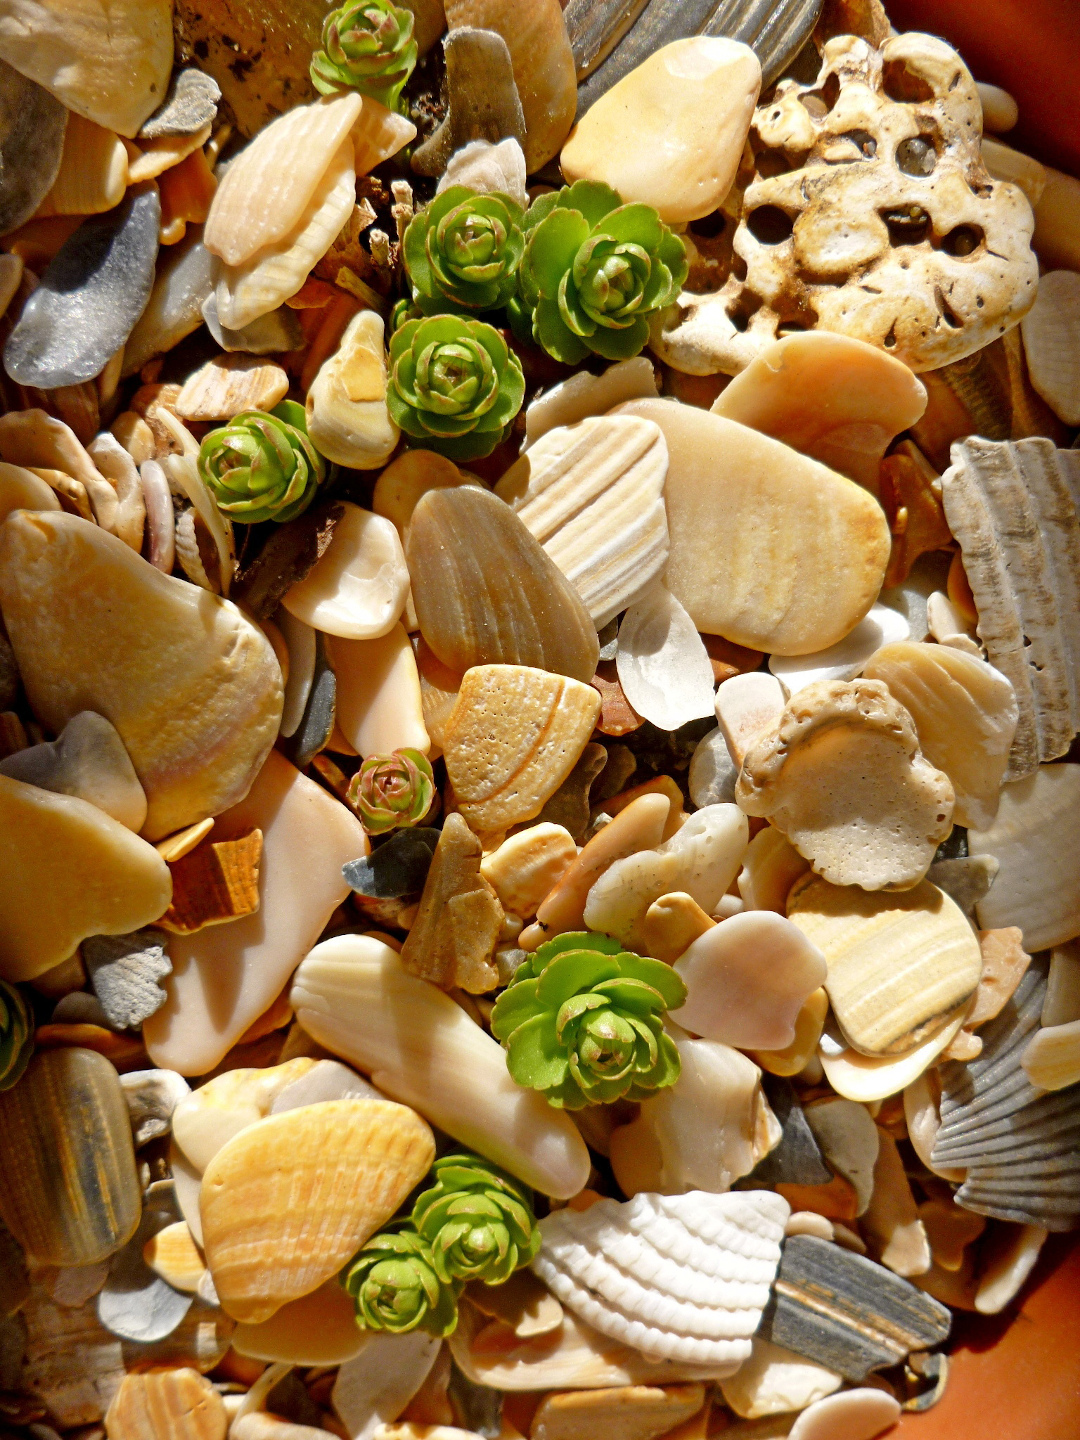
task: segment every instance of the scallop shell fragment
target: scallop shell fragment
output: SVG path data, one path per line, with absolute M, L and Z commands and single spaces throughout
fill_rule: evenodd
M 309 1293 L 331 1278 L 393 1213 L 427 1171 L 435 1154 L 431 1129 L 409 1108 L 383 1100 L 349 1100 L 326 1102 L 271 1116 L 240 1132 L 213 1157 L 204 1173 L 200 1202 L 206 1257 L 222 1307 L 235 1318 L 248 1323 L 266 1320 L 289 1301 Z
M 1026 1047 L 1039 1030 L 1046 985 L 1046 967 L 1033 964 L 998 1017 L 982 1029 L 983 1051 L 977 1059 L 966 1064 L 950 1062 L 942 1067 L 941 1122 L 930 1158 L 935 1168 L 966 1168 L 966 1177 L 955 1197 L 958 1203 L 975 1212 L 1022 1224 L 1036 1224 L 1055 1231 L 1071 1229 L 1080 1210 L 1080 1084 L 1050 1093 L 1033 1087 L 1021 1064 Z
M 638 715 L 664 730 L 673 731 L 692 720 L 709 716 L 713 709 L 713 674 L 706 647 L 688 614 L 677 598 L 659 581 L 626 610 L 620 625 L 616 658 L 618 678 L 627 701 Z
M 952 464 L 942 477 L 943 502 L 950 529 L 960 544 L 964 568 L 978 612 L 978 633 L 991 664 L 1012 682 L 1019 705 L 1019 720 L 1009 759 L 1008 780 L 1030 775 L 1039 763 L 1064 755 L 1080 725 L 1080 520 L 1080 451 L 1056 450 L 1051 440 L 1039 438 L 997 443 L 973 437 L 952 446 Z
M 541 1222 L 542 1247 L 532 1267 L 562 1303 L 604 1334 L 634 1346 L 650 1359 L 669 1359 L 714 1367 L 717 1375 L 731 1374 L 747 1357 L 780 1260 L 780 1245 L 790 1208 L 782 1196 L 765 1191 L 720 1195 L 696 1191 L 672 1197 L 643 1193 L 624 1204 L 604 1198 L 585 1211 L 558 1210 Z
M 1035 303 L 1021 322 L 1025 357 L 1033 386 L 1060 419 L 1070 426 L 1080 425 L 1080 276 L 1071 270 L 1056 270 L 1041 276 Z
M 949 834 L 954 792 L 948 777 L 931 765 L 921 753 L 912 719 L 881 682 L 861 680 L 853 682 L 819 682 L 798 692 L 786 705 L 778 727 L 754 744 L 746 756 L 736 788 L 737 803 L 747 814 L 767 817 L 826 880 L 837 885 L 859 885 L 867 890 L 911 888 L 925 875 L 938 844 Z

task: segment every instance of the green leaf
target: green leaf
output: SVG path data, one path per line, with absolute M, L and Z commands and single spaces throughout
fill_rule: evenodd
M 630 243 L 640 246 L 650 255 L 658 251 L 662 242 L 664 227 L 656 210 L 647 204 L 637 202 L 622 205 L 605 216 L 601 228 L 603 234 L 610 236 L 619 243 Z
M 581 931 L 571 931 L 559 935 L 541 944 L 535 952 L 533 962 L 542 970 L 557 956 L 567 951 L 589 949 L 607 955 L 615 955 L 622 952 L 622 943 L 613 937 L 595 932 Z
M 653 987 L 638 980 L 626 978 L 619 978 L 602 982 L 596 987 L 598 992 L 608 997 L 609 1001 L 619 1009 L 640 1015 L 649 1015 L 662 1011 L 664 1007 L 663 997 Z
M 559 192 L 550 192 L 538 197 L 530 204 L 524 215 L 521 227 L 523 233 L 527 235 L 538 226 L 541 221 L 546 218 L 557 205 L 559 200 Z
M 556 1009 L 572 996 L 591 989 L 601 982 L 620 975 L 620 967 L 617 958 L 592 950 L 579 949 L 560 954 L 545 967 L 537 984 L 537 999 L 546 1006 Z
M 509 1072 L 516 1083 L 524 1087 L 545 1090 L 559 1085 L 566 1076 L 568 1065 L 566 1056 L 556 1034 L 554 1017 L 550 1014 L 543 1014 L 527 1021 L 513 1033 L 507 1051 L 507 1064 Z
M 686 1000 L 686 986 L 680 975 L 670 966 L 660 961 L 624 951 L 619 956 L 621 974 L 627 978 L 642 982 L 659 992 L 666 1007 L 672 1009 L 680 1007 Z
M 643 349 L 649 338 L 649 325 L 644 319 L 638 318 L 627 329 L 613 329 L 599 326 L 594 335 L 589 337 L 588 346 L 596 353 L 610 360 L 628 359 L 638 354 Z
M 527 1020 L 544 1012 L 545 1007 L 537 997 L 538 980 L 518 980 L 499 995 L 492 1010 L 490 1021 L 492 1036 L 501 1041 L 506 1041 L 515 1029 Z
M 584 217 L 592 230 L 609 214 L 622 205 L 621 195 L 611 187 L 600 182 L 580 180 L 559 192 L 558 202 L 560 207 L 576 210 Z
M 665 303 L 669 303 L 684 285 L 688 272 L 687 252 L 682 238 L 665 227 L 665 232 L 659 251 L 659 258 L 672 274 L 672 290 Z
M 589 238 L 589 226 L 585 219 L 574 211 L 556 209 L 533 230 L 527 242 L 526 253 L 533 277 L 542 297 L 555 300 L 562 277 L 572 266 L 577 249 Z
M 533 320 L 534 336 L 548 354 L 565 364 L 577 364 L 589 354 L 590 347 L 572 333 L 562 320 L 557 301 L 542 298 L 537 305 Z

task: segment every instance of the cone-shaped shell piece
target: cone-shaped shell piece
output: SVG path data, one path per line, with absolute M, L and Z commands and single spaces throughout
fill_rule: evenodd
M 31 1260 L 43 1265 L 82 1266 L 97 1263 L 118 1251 L 135 1232 L 140 1216 L 140 1191 L 136 1174 L 128 1109 L 116 1070 L 103 1056 L 84 1048 L 62 1048 L 38 1053 L 17 1085 L 0 1094 L 0 1150 L 5 1158 L 0 1171 L 0 1216 Z
M 934 1168 L 967 1168 L 966 1179 L 954 1198 L 968 1210 L 1023 1224 L 1037 1224 L 1051 1230 L 1068 1230 L 1080 1212 L 1080 1084 L 1051 1093 L 1033 1087 L 1021 1063 L 1027 1043 L 1038 1032 L 1046 987 L 1046 964 L 1032 964 L 999 1016 L 979 1031 L 984 1046 L 978 1058 L 966 1064 L 951 1062 L 942 1067 L 941 1123 L 930 1158 Z
M 326 1102 L 271 1116 L 238 1134 L 213 1157 L 204 1174 L 199 1200 L 206 1257 L 223 1309 L 238 1320 L 257 1323 L 267 1319 L 288 1302 L 313 1291 L 334 1275 L 394 1212 L 427 1171 L 435 1154 L 431 1129 L 412 1109 L 384 1100 L 343 1100 Z
M 634 1346 L 649 1358 L 716 1366 L 716 1374 L 731 1373 L 746 1359 L 780 1259 L 780 1245 L 790 1207 L 780 1195 L 765 1191 L 722 1194 L 693 1191 L 676 1197 L 642 1193 L 626 1204 L 605 1198 L 584 1211 L 558 1210 L 540 1223 L 544 1242 L 532 1267 L 561 1302 L 602 1333 Z
M 942 477 L 943 504 L 950 529 L 960 544 L 964 568 L 978 612 L 978 631 L 991 664 L 1013 683 L 1019 706 L 1019 720 L 1010 755 L 1007 779 L 1022 779 L 1040 763 L 1064 755 L 1080 725 L 1080 519 L 1080 451 L 1056 450 L 1050 439 L 1034 438 L 1015 442 L 991 442 L 975 437 L 952 445 L 952 464 Z

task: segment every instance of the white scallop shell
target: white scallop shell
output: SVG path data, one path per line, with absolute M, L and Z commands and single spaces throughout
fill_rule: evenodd
M 605 1198 L 584 1211 L 557 1210 L 540 1223 L 544 1243 L 532 1267 L 561 1302 L 600 1332 L 640 1350 L 645 1356 L 716 1367 L 718 1375 L 732 1373 L 747 1357 L 776 1273 L 789 1205 L 780 1195 L 765 1191 L 719 1194 L 696 1191 L 674 1197 L 642 1192 L 625 1204 Z

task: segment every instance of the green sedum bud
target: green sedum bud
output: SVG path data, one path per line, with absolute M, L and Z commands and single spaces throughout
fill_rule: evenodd
M 390 754 L 376 754 L 366 758 L 350 783 L 347 794 L 348 801 L 358 813 L 368 833 L 377 834 L 400 827 L 411 827 L 420 824 L 429 812 L 435 795 L 434 775 L 430 763 L 422 753 L 414 749 L 402 748 Z
M 391 337 L 389 349 L 391 372 L 386 401 L 392 419 L 412 440 L 457 462 L 489 455 L 504 438 L 524 399 L 524 379 L 519 361 L 493 326 L 452 315 L 406 321 Z
M 325 463 L 308 437 L 303 406 L 286 399 L 270 412 L 252 411 L 239 414 L 225 426 L 209 433 L 202 443 L 198 460 L 199 472 L 213 494 L 222 513 L 235 523 L 252 524 L 268 520 L 286 522 L 306 511 L 326 475 Z
M 625 360 L 640 352 L 649 338 L 648 316 L 674 301 L 685 280 L 688 267 L 683 241 L 663 223 L 655 209 L 643 203 L 623 204 L 617 191 L 598 182 L 578 181 L 560 191 L 540 196 L 529 208 L 522 223 L 527 242 L 519 273 L 519 298 L 510 307 L 516 332 L 528 334 L 559 362 L 577 364 L 593 352 L 609 360 Z
M 403 258 L 415 302 L 425 315 L 457 310 L 482 311 L 503 307 L 514 293 L 525 242 L 520 228 L 523 217 L 521 207 L 506 194 L 479 194 L 461 185 L 447 188 L 413 218 L 404 235 Z
M 417 45 L 413 38 L 414 16 L 407 8 L 394 5 L 388 0 L 363 0 L 336 8 L 325 19 L 322 34 L 322 49 L 314 53 L 310 68 L 312 83 L 323 94 L 332 94 L 344 87 L 356 89 L 392 110 L 399 108 L 400 94 L 417 63 Z
M 397 1230 L 381 1232 L 370 1239 L 345 1271 L 343 1283 L 356 1302 L 357 1322 L 362 1328 L 393 1333 L 402 1333 L 420 1328 L 437 1337 L 449 1335 L 456 1328 L 458 1287 L 440 1280 L 429 1245 L 410 1227 Z
M 618 1099 L 642 1100 L 679 1079 L 680 1063 L 677 1047 L 663 1029 L 663 1012 L 685 1003 L 686 985 L 669 965 L 622 950 L 618 941 L 608 936 L 577 931 L 544 943 L 517 971 L 511 985 L 498 997 L 490 1018 L 491 1032 L 506 1047 L 508 1071 L 519 1085 L 541 1091 L 555 1108 L 579 1109 L 588 1104 L 609 1103 Z
M 17 1082 L 26 1068 L 33 1050 L 33 1025 L 29 1009 L 21 993 L 13 985 L 0 980 L 0 1091 L 9 1089 Z
M 436 1161 L 433 1167 L 438 1182 L 419 1196 L 412 1211 L 412 1222 L 420 1236 L 430 1245 L 435 1269 L 443 1282 L 482 1280 L 489 1285 L 503 1284 L 517 1269 L 530 1263 L 539 1250 L 541 1237 L 532 1208 L 531 1194 L 521 1183 L 486 1160 L 471 1154 L 452 1154 Z

